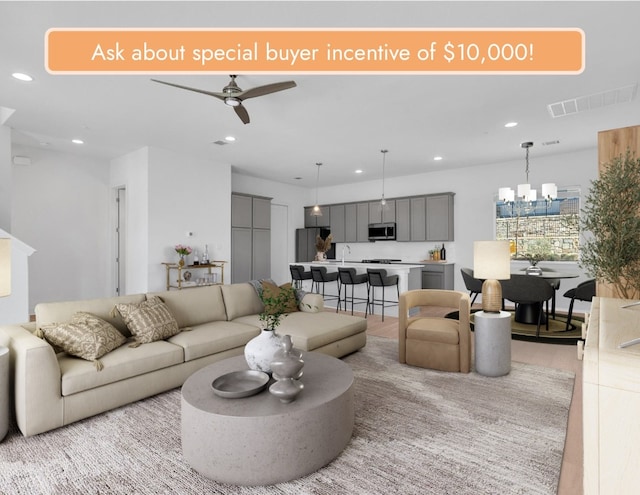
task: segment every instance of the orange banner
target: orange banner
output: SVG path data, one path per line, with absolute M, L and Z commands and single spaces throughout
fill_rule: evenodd
M 50 73 L 239 73 L 492 73 L 518 74 L 527 73 L 577 74 L 584 70 L 584 32 L 576 28 L 562 29 L 280 29 L 274 30 L 206 29 L 50 29 L 45 36 L 45 66 Z

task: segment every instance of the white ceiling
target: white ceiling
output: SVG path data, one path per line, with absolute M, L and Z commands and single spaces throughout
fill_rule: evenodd
M 16 110 L 5 124 L 11 127 L 14 142 L 52 149 L 109 159 L 148 145 L 231 164 L 235 172 L 308 187 L 316 184 L 316 162 L 323 162 L 321 186 L 375 179 L 381 177 L 381 148 L 388 148 L 386 177 L 446 169 L 518 160 L 524 156 L 520 142 L 533 141 L 532 157 L 596 147 L 599 130 L 640 124 L 640 96 L 628 102 L 552 119 L 546 104 L 636 84 L 640 79 L 640 2 L 362 2 L 0 2 L 0 106 Z M 44 68 L 44 33 L 51 27 L 480 27 L 578 27 L 586 32 L 586 69 L 579 75 L 239 75 L 237 82 L 243 89 L 288 79 L 295 80 L 298 87 L 245 102 L 252 123 L 244 126 L 232 109 L 212 97 L 152 83 L 148 75 L 49 75 Z M 227 75 L 158 75 L 158 79 L 218 92 L 229 80 Z M 36 79 L 23 84 L 10 76 L 15 71 L 30 73 Z M 233 134 L 238 141 L 222 146 L 211 143 Z M 85 140 L 82 146 L 69 144 L 76 136 Z M 508 121 L 520 122 L 516 128 L 503 128 Z M 434 155 L 443 155 L 444 161 L 433 162 Z M 559 140 L 559 144 L 543 146 L 543 142 Z M 356 167 L 365 170 L 363 175 L 354 175 Z

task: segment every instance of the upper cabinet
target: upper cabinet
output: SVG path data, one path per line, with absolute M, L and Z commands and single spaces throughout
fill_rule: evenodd
M 322 216 L 315 216 L 311 214 L 314 207 L 304 207 L 304 224 L 305 228 L 320 227 L 325 227 L 329 228 L 331 224 L 331 220 L 330 207 L 325 205 L 326 206 L 321 206 Z
M 369 202 L 369 223 L 378 223 L 395 222 L 396 220 L 395 200 L 387 200 L 384 206 L 378 201 L 373 202 Z
M 454 209 L 453 202 L 454 198 L 452 192 L 447 194 L 428 196 L 426 198 L 426 229 L 427 241 L 454 241 L 454 217 L 453 213 Z
M 271 200 L 255 197 L 253 199 L 253 228 L 266 229 L 270 229 L 271 213 Z
M 437 194 L 393 199 L 387 201 L 385 207 L 378 201 L 374 201 L 359 203 L 337 204 L 322 207 L 323 216 L 317 217 L 311 216 L 312 207 L 305 207 L 305 227 L 330 227 L 334 242 L 368 242 L 368 224 L 379 223 L 396 222 L 396 240 L 416 242 L 431 241 L 454 241 L 454 193 Z
M 332 235 L 333 242 L 346 242 L 345 231 L 345 204 L 340 204 L 338 205 L 332 205 L 328 208 L 330 212 L 331 223 L 330 224 L 330 231 Z
M 232 203 L 231 208 L 231 223 L 232 227 L 251 228 L 253 220 L 252 197 L 250 196 L 239 195 L 233 194 L 231 198 Z

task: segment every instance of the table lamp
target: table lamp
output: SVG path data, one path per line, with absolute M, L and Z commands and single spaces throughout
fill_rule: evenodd
M 508 241 L 474 241 L 474 278 L 484 280 L 482 287 L 482 308 L 483 312 L 498 313 L 502 310 L 502 288 L 499 280 L 505 280 L 510 278 L 510 247 Z
M 11 262 L 10 239 L 6 238 L 0 238 L 0 297 L 8 296 L 11 292 Z

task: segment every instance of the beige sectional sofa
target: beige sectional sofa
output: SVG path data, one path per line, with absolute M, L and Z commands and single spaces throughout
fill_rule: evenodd
M 35 312 L 37 321 L 20 325 L 0 325 L 0 344 L 10 348 L 12 382 L 16 421 L 23 435 L 28 436 L 41 433 L 179 386 L 195 371 L 218 360 L 242 354 L 245 344 L 260 333 L 259 314 L 264 307 L 251 283 L 192 288 L 185 290 L 68 302 L 37 304 Z M 47 341 L 36 336 L 37 329 L 48 324 L 69 321 L 77 311 L 90 313 L 109 322 L 127 337 L 131 335 L 122 319 L 113 309 L 117 303 L 140 303 L 155 295 L 162 299 L 183 331 L 167 339 L 143 344 L 137 347 L 124 344 L 100 358 L 102 368 L 99 372 L 93 362 L 56 351 Z M 301 311 L 291 313 L 283 319 L 277 333 L 291 335 L 294 346 L 304 351 L 316 351 L 338 357 L 354 352 L 366 344 L 366 320 L 360 317 L 324 311 L 322 297 L 316 294 L 306 294 L 300 306 Z

